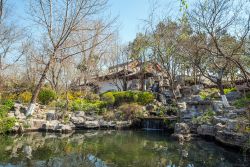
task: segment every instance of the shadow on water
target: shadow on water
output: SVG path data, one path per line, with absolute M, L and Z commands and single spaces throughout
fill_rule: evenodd
M 235 167 L 233 166 L 246 167 L 249 165 L 249 157 L 244 157 L 240 152 L 236 152 L 225 149 L 211 142 L 200 140 L 194 140 L 187 143 L 181 144 L 171 139 L 169 134 L 163 131 L 83 131 L 72 134 L 62 135 L 60 134 L 32 133 L 20 135 L 8 136 L 0 136 L 0 166 L 16 167 L 29 166 L 39 167 L 43 166 L 54 167 L 123 167 L 131 166 L 142 167 L 174 167 L 178 166 L 193 167 Z

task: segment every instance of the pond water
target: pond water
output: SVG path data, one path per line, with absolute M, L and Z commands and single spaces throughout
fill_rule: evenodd
M 225 149 L 217 145 L 212 142 L 208 142 L 200 139 L 184 144 L 180 144 L 174 140 L 171 139 L 168 134 L 160 131 L 83 131 L 83 132 L 67 135 L 36 133 L 32 133 L 13 136 L 0 136 L 0 166 L 13 167 L 25 166 L 32 167 L 41 167 L 45 166 L 54 167 L 135 167 L 175 167 L 179 166 L 190 167 L 229 167 L 233 166 L 246 167 L 250 164 L 249 157 L 244 156 L 240 153 Z

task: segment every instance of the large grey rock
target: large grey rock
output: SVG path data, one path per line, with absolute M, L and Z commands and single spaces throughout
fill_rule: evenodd
M 99 122 L 97 121 L 85 121 L 84 123 L 84 127 L 88 129 L 93 129 L 101 127 L 100 126 Z
M 189 124 L 183 123 L 177 123 L 176 122 L 175 127 L 174 133 L 177 134 L 189 134 L 190 133 L 190 129 L 188 125 Z
M 214 126 L 215 132 L 224 130 L 226 126 L 220 123 L 219 123 Z
M 224 106 L 222 101 L 213 101 L 212 104 L 213 109 L 215 112 L 222 113 L 224 109 Z
M 191 95 L 192 93 L 192 88 L 190 87 L 182 87 L 180 90 L 181 93 L 183 97 L 187 97 Z
M 150 112 L 151 111 L 155 110 L 155 106 L 152 104 L 147 104 L 146 106 L 146 110 Z
M 22 120 L 26 120 L 26 117 L 24 113 L 20 113 L 20 114 L 16 116 L 17 119 Z
M 226 114 L 226 117 L 230 119 L 233 119 L 237 117 L 237 113 L 231 112 L 230 112 Z
M 197 128 L 197 132 L 199 135 L 208 136 L 215 136 L 215 130 L 213 125 L 207 125 L 203 124 L 205 125 L 201 125 Z
M 75 117 L 83 117 L 84 119 L 85 115 L 85 112 L 83 111 L 78 111 L 75 113 Z
M 85 119 L 81 117 L 71 117 L 70 120 L 73 124 L 83 124 L 85 121 Z
M 177 104 L 181 111 L 185 111 L 187 108 L 186 102 L 179 102 L 181 103 L 177 103 Z
M 72 126 L 69 125 L 59 124 L 55 127 L 55 131 L 63 133 L 69 133 L 73 131 L 73 130 Z
M 51 121 L 47 121 L 46 124 L 43 125 L 43 130 L 50 131 L 56 131 L 57 130 L 60 123 L 59 121 L 55 120 Z
M 46 120 L 48 121 L 57 120 L 58 118 L 58 116 L 56 112 L 54 111 L 50 111 L 46 113 Z
M 83 117 L 88 121 L 95 121 L 97 119 L 95 117 L 87 116 Z
M 228 119 L 226 123 L 226 127 L 227 131 L 232 132 L 237 132 L 239 127 L 238 125 L 238 121 L 236 121 L 238 120 Z
M 228 101 L 233 101 L 238 99 L 242 97 L 241 93 L 236 91 L 232 91 L 234 92 L 230 92 L 227 94 L 226 95 Z
M 116 124 L 116 128 L 120 129 L 129 128 L 132 124 L 132 122 L 130 121 L 117 121 Z
M 109 122 L 104 120 L 100 120 L 99 123 L 100 127 L 103 128 L 109 128 Z
M 17 118 L 18 115 L 19 117 L 21 113 L 20 110 L 16 110 L 15 109 L 14 114 Z
M 197 111 L 191 110 L 183 110 L 185 111 L 180 111 L 180 115 L 181 121 L 186 122 L 191 122 L 194 117 L 197 117 L 201 115 L 202 113 Z
M 237 114 L 239 116 L 241 116 L 247 114 L 248 110 L 247 108 L 242 108 L 240 109 L 234 109 L 233 112 Z
M 185 142 L 186 141 L 190 141 L 191 139 L 191 134 L 184 134 L 186 135 L 182 134 L 174 134 L 176 133 L 172 134 L 172 138 L 173 137 L 179 141 L 181 143 Z
M 219 124 L 217 123 L 225 124 L 226 124 L 226 123 L 228 120 L 229 119 L 221 116 L 214 116 L 213 119 L 213 124 Z
M 250 136 L 246 134 L 231 132 L 224 130 L 222 131 L 220 131 L 216 132 L 216 137 L 215 135 L 216 140 L 224 144 L 226 144 L 232 146 L 244 147 L 245 143 L 248 141 Z
M 202 85 L 194 85 L 191 87 L 192 89 L 193 94 L 199 94 L 202 89 L 204 89 L 204 86 Z
M 200 95 L 192 95 L 191 97 L 191 101 L 198 102 L 202 101 L 202 99 Z

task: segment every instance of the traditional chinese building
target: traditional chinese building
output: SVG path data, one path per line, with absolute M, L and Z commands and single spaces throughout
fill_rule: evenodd
M 142 63 L 138 61 L 131 61 L 126 63 L 120 64 L 110 67 L 109 68 L 107 73 L 99 76 L 96 78 L 98 81 L 97 83 L 99 87 L 99 92 L 104 92 L 112 90 L 146 90 L 150 88 L 154 82 L 160 82 L 161 84 L 162 85 L 167 82 L 167 78 L 162 68 L 159 64 L 152 61 L 150 61 Z

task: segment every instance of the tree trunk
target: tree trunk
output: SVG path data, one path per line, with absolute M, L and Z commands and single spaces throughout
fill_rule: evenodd
M 28 116 L 33 114 L 35 108 L 35 104 L 39 93 L 43 85 L 46 78 L 46 75 L 48 71 L 53 60 L 51 58 L 50 61 L 47 63 L 42 75 L 36 87 L 35 86 L 35 90 L 33 92 L 31 100 L 26 114 Z
M 127 80 L 124 76 L 123 83 L 123 91 L 127 91 Z
M 227 107 L 229 107 L 230 106 L 224 92 L 223 86 L 220 80 L 217 84 L 219 89 L 221 98 L 224 106 Z

